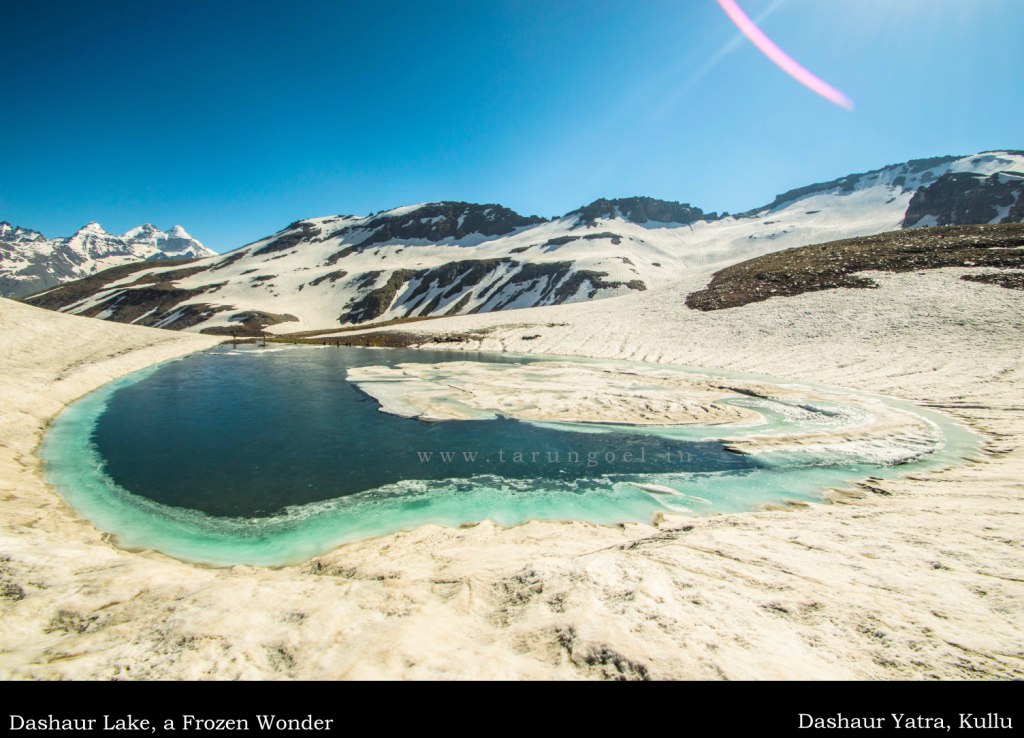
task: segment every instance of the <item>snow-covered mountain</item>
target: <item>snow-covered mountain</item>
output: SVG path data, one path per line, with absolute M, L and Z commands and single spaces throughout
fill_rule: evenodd
M 14 297 L 28 294 L 69 281 L 82 278 L 114 266 L 145 260 L 183 259 L 206 258 L 217 254 L 189 235 L 180 225 L 165 232 L 147 223 L 119 236 L 107 233 L 98 223 L 88 223 L 69 238 L 48 239 L 39 232 L 0 221 L 0 296 Z
M 272 325 L 275 332 L 321 329 L 395 319 L 494 311 L 603 298 L 669 285 L 694 268 L 707 271 L 781 249 L 925 225 L 1024 221 L 1024 152 L 999 151 L 969 156 L 916 160 L 779 194 L 770 204 L 736 216 L 707 213 L 694 206 L 648 198 L 603 199 L 554 220 L 521 215 L 501 206 L 448 202 L 408 206 L 363 217 L 333 216 L 297 221 L 280 232 L 232 252 L 182 267 L 152 268 L 103 274 L 29 299 L 32 304 L 124 322 L 215 333 L 252 332 Z

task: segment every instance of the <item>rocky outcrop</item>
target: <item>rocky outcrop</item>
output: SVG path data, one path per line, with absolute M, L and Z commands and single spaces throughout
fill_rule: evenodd
M 153 269 L 153 264 L 140 261 L 105 270 L 95 275 L 67 283 L 50 290 L 23 298 L 24 302 L 35 306 L 53 310 L 61 310 L 81 302 L 105 290 L 109 285 L 127 278 L 137 272 Z M 168 272 L 159 272 L 144 275 L 133 283 L 138 285 L 169 281 Z M 186 272 L 187 268 L 173 270 L 173 274 Z M 182 260 L 180 264 L 188 264 L 192 262 Z
M 355 302 L 349 310 L 338 319 L 342 324 L 366 322 L 377 318 L 384 314 L 390 307 L 399 289 L 406 284 L 415 273 L 408 270 L 397 270 L 390 274 L 384 284 L 373 289 L 367 294 Z
M 986 177 L 971 173 L 947 173 L 928 186 L 917 191 L 911 201 L 903 222 L 903 228 L 912 228 L 921 225 L 964 225 L 968 224 L 1024 222 L 1024 173 L 1001 172 Z
M 508 208 L 494 204 L 480 205 L 462 202 L 440 202 L 422 206 L 406 214 L 399 216 L 388 215 L 371 221 L 365 228 L 374 232 L 361 245 L 367 246 L 392 240 L 410 240 L 419 239 L 436 242 L 448 239 L 458 240 L 470 235 L 496 236 L 508 234 L 520 228 L 545 222 L 544 218 L 537 216 L 523 216 Z
M 291 225 L 268 243 L 260 248 L 252 252 L 252 256 L 259 256 L 288 250 L 294 248 L 304 242 L 312 239 L 320 234 L 320 229 L 307 222 L 300 222 Z
M 580 225 L 592 226 L 600 219 L 610 219 L 618 217 L 637 224 L 658 223 L 687 225 L 701 220 L 710 221 L 719 219 L 716 213 L 706 213 L 702 210 L 689 204 L 646 197 L 631 197 L 614 199 L 599 199 L 567 215 L 576 217 Z
M 835 288 L 872 288 L 878 286 L 873 280 L 857 273 L 867 271 L 904 272 L 946 267 L 1024 269 L 1024 225 L 956 226 L 899 231 L 782 251 L 730 266 L 715 273 L 706 288 L 690 294 L 686 299 L 687 307 L 705 311 L 737 307 L 764 300 Z
M 362 251 L 372 246 L 393 241 L 426 241 L 430 242 L 457 241 L 473 235 L 492 237 L 507 235 L 521 228 L 546 222 L 544 218 L 537 216 L 523 216 L 508 208 L 494 204 L 480 205 L 462 202 L 439 202 L 424 205 L 395 214 L 392 210 L 372 218 L 367 222 L 331 233 L 330 237 L 344 236 L 357 228 L 369 233 L 364 239 L 332 255 L 327 263 L 332 264 L 348 255 Z
M 420 270 L 397 270 L 389 274 L 383 285 L 377 286 L 356 302 L 338 320 L 343 324 L 354 324 L 375 320 L 389 311 L 401 318 L 497 311 L 517 307 L 537 305 L 560 304 L 578 299 L 591 299 L 603 290 L 647 290 L 643 280 L 610 280 L 607 272 L 576 268 L 573 261 L 534 263 L 504 259 L 465 260 Z M 382 273 L 377 271 L 371 283 L 375 285 Z M 463 309 L 473 300 L 477 305 L 468 311 Z

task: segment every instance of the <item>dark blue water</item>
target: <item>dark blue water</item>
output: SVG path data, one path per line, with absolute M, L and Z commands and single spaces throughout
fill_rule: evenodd
M 470 421 L 424 422 L 380 413 L 376 402 L 346 381 L 346 370 L 354 366 L 454 360 L 498 362 L 513 361 L 496 355 L 350 348 L 306 349 L 215 351 L 165 365 L 142 380 L 113 392 L 93 431 L 93 439 L 110 480 L 131 493 L 168 506 L 201 511 L 215 517 L 270 517 L 291 507 L 347 497 L 406 481 L 486 478 L 491 485 L 500 480 L 530 480 L 549 489 L 560 486 L 578 491 L 580 478 L 614 481 L 638 474 L 744 472 L 762 467 L 755 459 L 726 452 L 719 443 L 670 440 L 636 433 L 587 433 L 545 428 L 509 419 Z

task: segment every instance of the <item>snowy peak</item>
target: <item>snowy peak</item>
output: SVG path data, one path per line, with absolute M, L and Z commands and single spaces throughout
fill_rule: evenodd
M 91 237 L 101 237 L 110 236 L 98 222 L 92 221 L 81 227 L 73 234 L 72 239 L 79 238 L 83 239 Z
M 54 286 L 66 281 L 82 278 L 111 267 L 138 261 L 153 260 L 206 258 L 217 254 L 189 235 L 181 226 L 175 226 L 166 233 L 150 223 L 132 229 L 120 236 L 109 233 L 98 223 L 94 221 L 80 227 L 71 237 L 48 240 L 39 232 L 15 226 L 6 222 L 0 223 L 0 296 L 16 297 Z
M 40 232 L 33 230 L 19 227 L 5 221 L 0 221 L 0 242 L 11 243 L 10 244 L 28 242 L 45 241 L 45 236 Z
M 94 260 L 116 255 L 128 255 L 132 252 L 130 245 L 118 237 L 106 232 L 98 222 L 91 222 L 80 228 L 74 235 L 64 241 L 64 250 L 71 256 L 73 261 L 80 263 L 85 260 Z
M 154 225 L 147 223 L 129 230 L 120 237 L 128 241 L 138 242 L 153 238 L 158 234 L 163 233 Z
M 892 191 L 893 196 L 918 193 L 921 189 L 929 187 L 951 174 L 965 174 L 974 177 L 987 177 L 1024 172 L 1024 151 L 991 151 L 965 157 L 945 156 L 913 160 L 798 188 L 780 194 L 768 205 L 749 211 L 737 217 L 748 217 L 777 211 L 813 197 L 824 195 L 851 195 L 869 189 L 887 189 Z M 988 222 L 969 219 L 968 223 Z
M 182 226 L 176 225 L 167 231 L 163 231 L 151 224 L 145 224 L 125 233 L 121 238 L 131 244 L 144 246 L 155 250 L 155 253 L 148 255 L 147 259 L 182 258 L 205 258 L 216 254 L 190 235 Z
M 178 225 L 174 225 L 168 232 L 168 237 L 187 239 L 192 239 L 192 237 L 182 226 Z

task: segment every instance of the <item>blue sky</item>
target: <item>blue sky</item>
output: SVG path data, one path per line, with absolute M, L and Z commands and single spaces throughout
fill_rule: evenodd
M 115 233 L 147 221 L 166 227 L 179 222 L 214 249 L 227 250 L 276 231 L 295 219 L 336 213 L 361 214 L 419 201 L 452 200 L 501 203 L 527 214 L 558 215 L 598 198 L 642 194 L 735 212 L 766 203 L 786 189 L 906 159 L 995 148 L 1024 148 L 1024 45 L 1024 3 L 1019 0 L 740 0 L 740 4 L 788 54 L 856 101 L 852 114 L 826 102 L 784 75 L 739 35 L 714 0 L 450 0 L 395 2 L 352 0 L 145 0 L 6 3 L 0 47 L 0 163 L 0 218 L 59 237 L 94 219 Z

